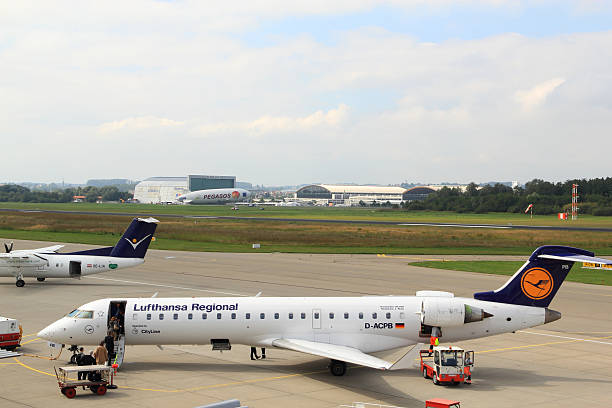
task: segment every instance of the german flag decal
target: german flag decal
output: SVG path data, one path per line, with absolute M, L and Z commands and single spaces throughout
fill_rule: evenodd
M 395 323 L 395 328 L 398 329 L 404 329 L 405 326 L 404 323 Z

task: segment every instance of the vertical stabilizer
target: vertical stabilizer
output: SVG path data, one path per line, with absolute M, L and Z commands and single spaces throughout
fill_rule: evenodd
M 144 258 L 157 226 L 158 220 L 150 217 L 148 218 L 135 218 L 125 232 L 121 238 L 113 248 L 109 256 L 127 258 Z

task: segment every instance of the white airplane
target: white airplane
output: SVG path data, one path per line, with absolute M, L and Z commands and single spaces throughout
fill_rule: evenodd
M 176 201 L 185 204 L 214 204 L 234 202 L 245 200 L 252 194 L 247 190 L 239 188 L 222 188 L 220 189 L 214 189 L 200 190 L 187 193 L 177 197 Z
M 105 336 L 111 315 L 124 315 L 124 333 L 120 339 L 119 363 L 123 361 L 124 345 L 212 344 L 213 350 L 228 350 L 235 344 L 286 349 L 331 359 L 330 369 L 333 375 L 344 375 L 348 363 L 384 370 L 391 370 L 411 367 L 414 357 L 410 351 L 395 364 L 367 354 L 431 341 L 438 337 L 447 343 L 511 332 L 552 322 L 561 318 L 561 313 L 547 308 L 575 261 L 612 264 L 610 260 L 595 258 L 593 252 L 562 246 L 544 246 L 537 249 L 523 266 L 500 288 L 494 291 L 476 293 L 473 298 L 454 297 L 450 292 L 422 291 L 413 296 L 319 297 L 174 298 L 110 298 L 97 300 L 83 305 L 39 332 L 38 337 L 57 343 L 87 345 L 97 345 Z
M 34 277 L 41 282 L 48 278 L 75 278 L 107 271 L 141 265 L 156 228 L 158 220 L 151 218 L 135 218 L 115 246 L 69 253 L 60 253 L 56 252 L 64 246 L 58 245 L 43 248 L 12 251 L 13 244 L 5 245 L 6 253 L 0 255 L 0 277 L 15 277 L 17 288 L 25 285 L 24 277 Z

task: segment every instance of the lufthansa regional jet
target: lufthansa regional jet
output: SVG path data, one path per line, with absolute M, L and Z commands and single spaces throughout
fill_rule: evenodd
M 220 189 L 211 189 L 195 191 L 181 195 L 176 199 L 178 203 L 187 204 L 218 204 L 242 201 L 246 200 L 251 194 L 248 190 L 237 188 L 222 188 Z
M 104 338 L 111 315 L 123 315 L 124 323 L 119 361 L 123 361 L 124 345 L 156 345 L 211 344 L 214 350 L 228 350 L 235 344 L 286 349 L 331 359 L 330 370 L 333 375 L 344 375 L 348 363 L 384 370 L 391 370 L 411 367 L 412 350 L 394 364 L 370 355 L 370 353 L 435 341 L 453 342 L 512 332 L 556 321 L 562 314 L 547 308 L 575 262 L 590 262 L 611 265 L 612 261 L 595 257 L 592 252 L 564 246 L 542 246 L 535 251 L 524 265 L 498 290 L 475 293 L 473 298 L 456 297 L 448 292 L 422 291 L 413 296 L 318 297 L 184 298 L 108 298 L 87 303 L 40 331 L 37 336 L 56 343 L 86 345 L 97 345 Z
M 60 253 L 56 252 L 64 246 L 58 245 L 43 248 L 12 251 L 12 243 L 5 246 L 6 253 L 0 255 L 0 277 L 16 277 L 16 287 L 21 287 L 25 285 L 24 277 L 35 277 L 40 283 L 47 278 L 75 278 L 107 271 L 141 265 L 156 228 L 158 220 L 151 218 L 135 218 L 115 246 L 69 253 Z

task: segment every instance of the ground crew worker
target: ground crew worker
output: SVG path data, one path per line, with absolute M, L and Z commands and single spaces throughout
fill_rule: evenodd
M 261 352 L 262 352 L 261 358 L 264 359 L 266 358 L 265 349 L 266 348 L 261 348 Z
M 250 357 L 252 361 L 253 360 L 259 359 L 259 355 L 258 357 L 256 350 L 256 347 L 252 346 L 251 349 L 251 353 Z
M 108 358 L 108 353 L 105 347 L 105 342 L 101 341 L 99 345 L 95 350 L 93 354 L 95 360 L 98 365 L 106 365 L 107 362 L 109 357 Z

